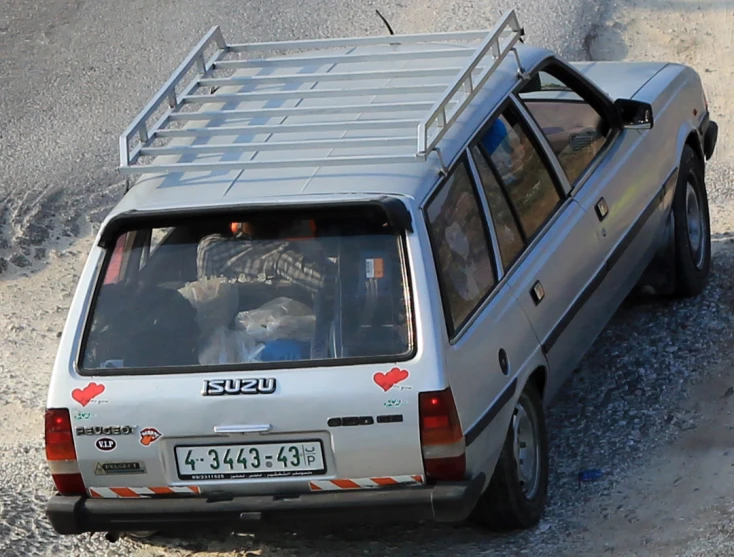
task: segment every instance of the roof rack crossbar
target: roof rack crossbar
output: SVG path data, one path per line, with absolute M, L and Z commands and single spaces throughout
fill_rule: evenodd
M 410 44 L 432 42 L 442 42 L 446 41 L 463 42 L 483 39 L 486 35 L 486 30 L 465 31 L 419 34 L 368 36 L 356 37 L 321 39 L 314 39 L 253 43 L 236 43 L 228 46 L 229 51 L 237 53 L 270 50 L 326 49 L 359 46 L 366 46 L 400 44 Z
M 223 78 L 205 78 L 199 80 L 199 85 L 205 87 L 238 86 L 260 84 L 285 84 L 338 81 L 351 81 L 377 79 L 391 79 L 400 78 L 413 79 L 417 78 L 454 76 L 462 69 L 458 67 L 448 68 L 444 67 L 430 68 L 416 69 L 402 69 L 363 71 L 332 73 L 310 73 L 279 75 L 264 75 L 242 76 Z
M 213 95 L 190 95 L 180 99 L 185 104 L 234 103 L 252 101 L 264 101 L 302 99 L 312 99 L 379 96 L 415 94 L 433 94 L 442 92 L 446 89 L 446 84 L 438 85 L 425 85 L 382 87 L 368 87 L 356 89 L 298 89 L 290 91 L 258 91 L 246 93 L 219 94 Z
M 288 124 L 257 125 L 247 126 L 231 126 L 173 129 L 160 129 L 155 132 L 155 136 L 171 138 L 227 136 L 253 136 L 276 133 L 295 133 L 309 130 L 314 132 L 337 131 L 362 131 L 408 129 L 414 131 L 419 123 L 419 119 L 386 119 L 384 120 L 362 120 L 340 121 L 320 123 Z
M 522 70 L 515 45 L 525 35 L 513 9 L 489 31 L 477 31 L 234 44 L 227 45 L 219 27 L 211 28 L 120 137 L 120 171 L 127 175 L 163 172 L 265 168 L 269 167 L 330 166 L 345 164 L 385 164 L 425 160 L 509 52 L 514 52 L 520 74 Z M 203 140 L 214 137 L 255 136 L 274 134 L 331 131 L 349 132 L 358 130 L 373 131 L 362 138 L 351 137 L 340 141 L 338 146 L 403 146 L 408 139 L 387 132 L 391 130 L 417 134 L 411 154 L 343 156 L 299 158 L 298 151 L 325 147 L 331 139 L 293 141 L 285 160 L 218 160 L 219 154 L 254 151 L 258 143 L 240 144 L 233 140 L 223 144 L 153 146 L 153 141 L 177 138 Z M 282 59 L 266 58 L 257 61 L 225 60 L 226 55 L 269 50 L 284 53 L 291 50 L 409 44 L 432 43 L 429 50 L 408 49 L 391 53 L 365 53 L 289 56 Z M 235 75 L 231 77 L 215 77 L 217 70 L 287 68 L 307 64 L 331 64 L 337 72 L 302 73 L 290 72 L 286 75 Z M 437 67 L 405 66 L 398 69 L 347 72 L 338 70 L 341 63 L 368 63 L 381 60 L 420 61 Z M 305 99 L 372 96 L 372 103 L 326 107 L 299 106 Z M 338 122 L 292 123 L 287 118 L 308 115 L 353 113 Z M 201 161 L 142 164 L 140 157 L 177 154 L 199 157 Z M 233 109 L 182 111 L 183 106 L 231 103 Z M 285 149 L 282 142 L 271 142 L 265 137 L 258 151 Z M 378 97 L 407 95 L 411 102 L 374 102 Z M 236 105 L 244 101 L 265 103 L 262 109 L 240 110 Z M 396 118 L 413 110 L 429 111 L 422 119 Z M 385 87 L 361 86 L 356 80 L 386 80 Z M 358 120 L 362 113 L 386 113 L 386 119 Z M 248 125 L 247 118 L 275 118 L 274 123 Z M 389 81 L 401 78 L 428 80 L 401 86 Z M 197 74 L 181 92 L 176 91 L 193 68 Z M 421 103 L 412 97 L 417 93 L 439 96 Z M 296 106 L 278 107 L 276 101 L 298 101 Z M 318 89 L 320 82 L 342 82 L 330 88 Z M 149 121 L 159 112 L 164 112 L 151 127 Z M 194 126 L 188 124 L 205 119 L 209 124 Z M 248 87 L 240 91 L 235 88 L 220 90 L 222 86 Z M 466 43 L 480 40 L 475 49 Z M 187 124 L 182 127 L 168 125 L 177 122 Z M 207 58 L 211 47 L 216 51 Z
M 443 58 L 466 57 L 468 48 L 464 45 L 448 48 L 432 50 L 391 51 L 380 53 L 331 55 L 294 57 L 282 57 L 248 60 L 223 60 L 216 63 L 214 68 L 225 70 L 255 68 L 278 68 L 296 66 L 344 63 L 376 62 L 387 61 L 429 59 L 433 60 Z
M 423 120 L 419 126 L 418 133 L 418 153 L 423 155 L 432 151 L 451 126 L 457 119 L 508 53 L 514 50 L 516 44 L 524 35 L 524 30 L 520 25 L 515 12 L 513 9 L 497 23 L 490 33 L 483 41 L 451 86 L 448 87 L 442 98 L 437 101 L 431 111 Z M 474 72 L 479 69 L 479 65 L 490 52 L 494 59 L 493 63 L 486 68 L 475 81 Z M 465 95 L 452 112 L 447 111 L 448 106 L 460 90 Z M 437 123 L 439 130 L 429 141 L 430 128 Z M 505 34 L 510 35 L 503 46 L 501 40 Z
M 411 146 L 415 144 L 415 136 L 411 136 L 367 138 L 344 138 L 321 140 L 283 141 L 274 141 L 209 145 L 190 145 L 155 147 L 149 147 L 141 149 L 141 156 L 156 156 L 177 154 L 182 155 L 189 155 L 250 152 L 251 151 L 272 151 L 324 149 L 368 147 L 390 147 Z
M 368 113 L 377 112 L 382 113 L 401 112 L 421 110 L 427 110 L 433 107 L 433 102 L 404 102 L 402 103 L 378 103 L 355 105 L 349 105 L 298 107 L 290 107 L 267 109 L 235 110 L 208 111 L 182 112 L 172 113 L 169 118 L 172 121 L 219 120 L 230 118 L 268 118 L 292 116 L 306 116 L 322 114 Z
M 413 153 L 405 155 L 379 155 L 311 158 L 262 160 L 232 161 L 191 163 L 157 164 L 130 167 L 126 170 L 126 174 L 145 174 L 196 171 L 208 171 L 254 169 L 273 168 L 302 168 L 370 164 L 383 164 L 412 163 L 426 159 Z

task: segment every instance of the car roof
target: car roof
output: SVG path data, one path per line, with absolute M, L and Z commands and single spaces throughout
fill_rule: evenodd
M 132 210 L 147 211 L 238 206 L 250 204 L 302 202 L 393 195 L 420 201 L 426 197 L 438 177 L 442 159 L 447 165 L 458 155 L 477 128 L 517 84 L 518 62 L 512 54 L 506 55 L 437 143 L 442 158 L 432 152 L 424 159 L 415 159 L 415 147 L 419 134 L 418 127 L 400 121 L 418 121 L 441 96 L 466 66 L 466 59 L 446 54 L 446 43 L 364 45 L 328 51 L 339 58 L 338 63 L 309 62 L 278 67 L 238 67 L 230 79 L 220 80 L 224 85 L 216 89 L 215 96 L 228 101 L 215 104 L 217 111 L 254 111 L 254 116 L 217 119 L 210 101 L 181 112 L 206 114 L 185 118 L 183 128 L 219 128 L 243 124 L 261 126 L 297 124 L 296 128 L 279 133 L 173 137 L 159 156 L 149 157 L 152 165 L 175 165 L 168 172 L 140 172 L 139 178 L 107 218 Z M 394 129 L 356 130 L 334 128 L 324 132 L 316 128 L 322 123 L 366 120 L 395 123 Z M 176 164 L 187 162 L 227 161 L 236 164 L 253 159 L 264 163 L 264 167 L 247 168 L 175 169 Z M 359 87 L 371 92 L 381 88 L 400 87 L 401 95 L 384 88 L 384 94 L 354 94 L 339 97 L 319 96 L 298 98 L 299 91 L 332 90 Z M 548 50 L 518 43 L 515 47 L 524 68 L 531 68 L 552 54 Z M 234 145 L 288 141 L 289 150 L 239 151 Z M 312 162 L 327 157 L 356 157 L 352 163 L 333 166 Z M 336 82 L 330 78 L 301 80 L 281 76 L 346 74 Z M 338 144 L 329 148 L 305 148 L 304 143 L 316 140 L 337 140 Z M 186 149 L 192 147 L 216 150 L 225 143 L 229 152 L 187 154 Z M 477 48 L 476 43 L 452 42 L 450 47 L 464 49 L 471 56 Z M 261 111 L 275 108 L 299 109 L 285 117 L 277 109 L 273 115 Z M 287 100 L 272 100 L 281 92 L 296 89 Z M 376 143 L 347 144 L 351 138 L 373 139 Z M 386 104 L 390 107 L 376 112 L 369 105 Z M 389 158 L 397 153 L 409 155 L 398 161 Z M 267 165 L 265 161 L 289 161 L 282 165 Z M 403 52 L 425 54 L 401 56 Z

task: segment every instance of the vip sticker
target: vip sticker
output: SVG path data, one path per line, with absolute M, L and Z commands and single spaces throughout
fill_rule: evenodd
M 156 428 L 152 427 L 141 429 L 140 434 L 140 443 L 145 446 L 148 446 L 156 442 L 162 435 Z
M 82 389 L 77 388 L 72 391 L 72 398 L 84 407 L 85 407 L 95 398 L 105 391 L 105 385 L 92 382 Z
M 379 372 L 374 374 L 373 378 L 374 382 L 386 392 L 409 377 L 409 371 L 395 367 L 386 373 Z
M 113 450 L 116 448 L 117 444 L 115 440 L 108 437 L 104 437 L 99 439 L 95 442 L 95 446 L 96 446 L 98 450 L 108 452 Z

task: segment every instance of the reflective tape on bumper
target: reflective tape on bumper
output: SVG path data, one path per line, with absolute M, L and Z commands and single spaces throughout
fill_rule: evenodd
M 420 475 L 414 475 L 412 476 L 395 476 L 368 478 L 352 479 L 342 479 L 311 481 L 309 484 L 311 491 L 331 491 L 344 490 L 371 489 L 395 486 L 424 485 L 424 477 Z
M 195 486 L 178 486 L 176 487 L 116 487 L 92 488 L 88 489 L 90 497 L 95 498 L 130 498 L 151 497 L 161 495 L 196 495 L 200 494 L 200 489 Z

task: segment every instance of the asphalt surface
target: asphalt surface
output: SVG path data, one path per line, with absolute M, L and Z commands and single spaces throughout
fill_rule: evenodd
M 79 216 L 98 222 L 123 191 L 118 171 L 118 137 L 204 33 L 213 25 L 220 25 L 230 42 L 383 34 L 387 31 L 375 12 L 377 8 L 388 18 L 397 33 L 488 28 L 501 11 L 514 7 L 510 1 L 438 0 L 384 0 L 380 2 L 360 0 L 271 0 L 225 1 L 141 0 L 117 1 L 45 0 L 41 3 L 21 0 L 0 0 L 0 151 L 0 256 L 24 267 L 30 258 L 44 258 L 43 242 L 61 235 L 75 235 Z M 561 0 L 525 0 L 517 8 L 531 43 L 555 49 L 564 56 L 585 59 L 585 43 L 602 14 L 604 3 Z M 7 264 L 0 260 L 0 273 Z

